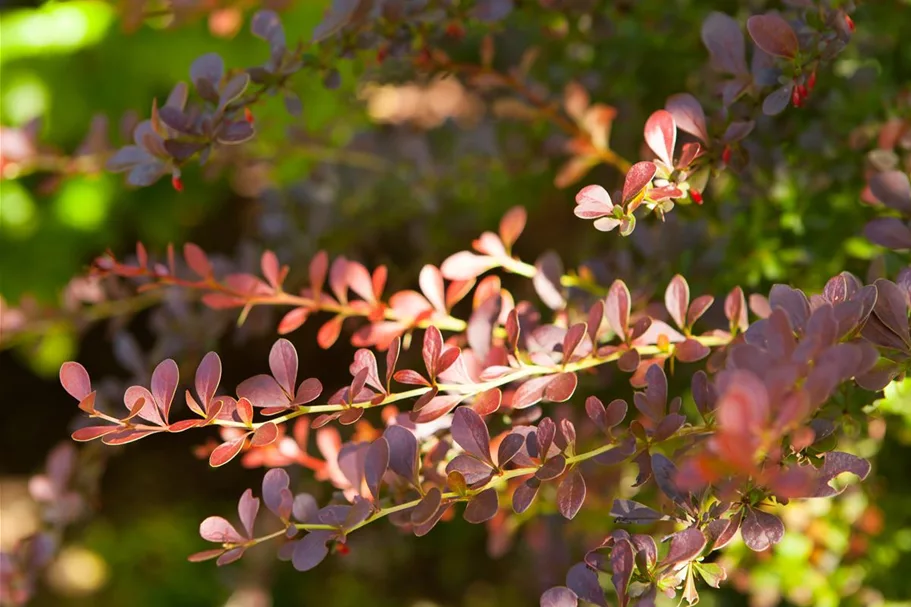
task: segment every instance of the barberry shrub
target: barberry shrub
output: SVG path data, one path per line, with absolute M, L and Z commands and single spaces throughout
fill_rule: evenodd
M 193 361 L 157 360 L 148 381 L 127 387 L 115 407 L 78 361 L 62 364 L 59 381 L 85 415 L 72 439 L 118 445 L 190 431 L 210 438 L 198 451 L 213 468 L 265 468 L 261 486 L 240 495 L 236 515 L 214 514 L 201 522 L 198 535 L 212 546 L 188 557 L 226 567 L 262 543 L 301 572 L 348 551 L 348 538 L 370 524 L 388 524 L 420 537 L 459 514 L 468 523 L 485 524 L 492 536 L 509 536 L 528 517 L 552 511 L 571 521 L 586 507 L 601 510 L 602 533 L 565 573 L 565 583 L 543 590 L 542 607 L 654 605 L 661 594 L 695 604 L 703 586 L 719 587 L 731 574 L 719 557 L 738 536 L 749 550 L 762 552 L 781 542 L 787 529 L 781 515 L 794 500 L 836 498 L 845 489 L 845 473 L 865 480 L 872 465 L 853 451 L 844 426 L 864 422 L 879 391 L 903 381 L 911 366 L 911 266 L 911 190 L 906 169 L 893 163 L 868 170 L 863 199 L 881 213 L 856 231 L 886 251 L 879 275 L 865 281 L 846 270 L 804 290 L 778 282 L 766 293 L 748 293 L 740 286 L 716 293 L 691 292 L 690 281 L 678 272 L 659 288 L 616 263 L 607 269 L 589 261 L 567 270 L 561 255 L 572 255 L 571 244 L 555 235 L 552 251 L 524 260 L 515 247 L 529 219 L 524 206 L 510 207 L 494 230 L 410 278 L 390 278 L 388 268 L 318 251 L 304 268 L 290 268 L 271 249 L 258 254 L 257 269 L 226 267 L 192 242 L 153 255 L 140 243 L 130 259 L 108 253 L 94 260 L 90 276 L 149 295 L 167 290 L 192 293 L 210 310 L 235 310 L 241 325 L 255 308 L 279 308 L 267 369 L 230 387 L 222 385 L 222 359 L 214 350 Z M 304 104 L 289 85 L 298 72 L 316 72 L 330 90 L 341 85 L 340 62 L 363 53 L 424 75 L 447 75 L 494 97 L 502 117 L 553 126 L 564 134 L 554 188 L 575 188 L 575 205 L 560 211 L 592 223 L 608 251 L 615 240 L 673 234 L 676 213 L 695 217 L 720 201 L 710 195 L 764 154 L 751 140 L 760 126 L 767 139 L 779 114 L 802 111 L 854 35 L 853 2 L 805 0 L 741 19 L 718 11 L 707 13 L 699 33 L 709 60 L 698 90 L 670 94 L 663 107 L 650 108 L 641 130 L 642 154 L 627 160 L 609 142 L 617 109 L 592 100 L 584 84 L 570 77 L 556 102 L 527 75 L 534 56 L 505 71 L 494 68 L 494 35 L 505 19 L 545 20 L 557 9 L 579 19 L 599 13 L 585 2 L 383 2 L 336 1 L 307 42 L 292 42 L 277 13 L 266 9 L 252 16 L 250 28 L 269 47 L 266 63 L 250 68 L 227 67 L 219 54 L 206 53 L 189 66 L 189 76 L 132 131 L 133 143 L 103 153 L 108 171 L 124 172 L 130 185 L 145 188 L 166 177 L 185 196 L 183 173 L 191 163 L 205 164 L 258 137 L 255 106 L 264 98 L 280 94 L 290 115 L 300 115 Z M 40 492 L 66 522 L 86 506 L 69 485 L 75 453 L 71 445 L 52 453 Z M 52 547 L 39 536 L 3 558 L 3 575 L 13 601 L 24 601 Z M 324 386 L 320 359 L 301 359 L 295 344 L 306 325 L 318 325 L 314 338 L 324 350 L 348 340 L 354 349 L 346 385 Z M 328 501 L 297 489 L 288 469 L 299 469 L 334 489 Z M 446 43 L 479 33 L 477 63 L 451 60 Z M 620 175 L 601 185 L 587 177 L 600 164 Z

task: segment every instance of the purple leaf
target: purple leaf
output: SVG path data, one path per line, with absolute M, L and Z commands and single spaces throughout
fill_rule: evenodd
M 220 82 L 224 74 L 224 62 L 220 55 L 216 53 L 207 53 L 197 58 L 191 66 L 190 73 L 191 79 L 198 88 L 200 88 L 200 81 L 205 80 L 214 85 Z
M 425 524 L 431 520 L 438 511 L 442 503 L 442 494 L 439 488 L 433 486 L 423 497 L 418 505 L 412 509 L 410 517 L 412 524 L 417 526 Z
M 584 479 L 578 467 L 577 467 L 561 481 L 557 491 L 557 503 L 560 513 L 567 519 L 573 519 L 580 509 L 584 501 L 586 494 L 586 487 Z
M 706 357 L 711 353 L 711 349 L 694 339 L 689 338 L 682 343 L 676 344 L 674 351 L 676 358 L 682 362 L 689 363 L 699 361 Z
M 540 480 L 545 481 L 552 480 L 560 476 L 565 471 L 566 465 L 566 459 L 562 454 L 558 454 L 548 459 L 536 472 L 535 477 Z
M 716 70 L 733 75 L 739 75 L 748 73 L 745 57 L 745 43 L 740 24 L 733 18 L 723 13 L 717 12 L 711 12 L 703 23 L 701 30 L 701 37 L 711 57 L 711 64 Z
M 649 523 L 667 518 L 666 516 L 642 504 L 631 500 L 615 499 L 611 508 L 610 515 L 616 518 L 618 523 Z
M 245 442 L 246 436 L 225 442 L 221 444 L 212 451 L 209 458 L 209 465 L 212 467 L 219 467 L 226 464 L 239 454 Z
M 470 501 L 464 512 L 463 517 L 468 523 L 478 524 L 491 519 L 495 516 L 499 508 L 497 491 L 493 488 L 489 488 L 480 493 Z
M 553 310 L 562 310 L 566 304 L 561 284 L 561 280 L 564 270 L 563 264 L 558 254 L 552 251 L 548 251 L 539 257 L 535 264 L 536 272 L 532 279 L 535 290 L 543 303 Z
M 762 110 L 765 115 L 770 116 L 774 116 L 782 112 L 788 105 L 790 101 L 792 93 L 793 83 L 789 83 L 780 87 L 765 97 L 762 104 Z
M 677 488 L 675 480 L 677 472 L 677 467 L 665 456 L 655 452 L 651 457 L 651 464 L 653 473 L 656 483 L 664 494 L 679 505 L 685 505 L 687 502 L 687 496 Z
M 381 436 L 370 445 L 365 457 L 365 470 L 364 474 L 368 488 L 373 496 L 375 501 L 379 502 L 380 496 L 380 486 L 384 475 L 389 465 L 390 457 L 390 453 L 389 444 L 385 437 Z
M 276 341 L 271 349 L 269 357 L 269 365 L 273 376 L 278 384 L 287 394 L 293 395 L 298 371 L 298 354 L 294 346 L 286 339 L 283 338 Z
M 333 535 L 333 531 L 323 530 L 317 530 L 309 533 L 295 545 L 292 558 L 292 563 L 295 569 L 302 572 L 312 569 L 325 559 L 328 554 L 328 548 L 327 544 Z
M 537 447 L 537 452 L 542 459 L 548 458 L 550 448 L 556 435 L 556 425 L 550 417 L 544 417 L 539 423 L 535 435 Z
M 576 374 L 571 372 L 567 372 L 558 374 L 552 377 L 552 381 L 547 384 L 544 391 L 544 397 L 551 402 L 565 402 L 571 398 L 578 384 L 578 378 Z
M 911 215 L 911 184 L 907 175 L 902 171 L 895 170 L 876 174 L 869 179 L 869 186 L 872 194 L 885 205 L 901 212 L 906 215 Z
M 662 566 L 671 567 L 679 563 L 693 561 L 702 551 L 706 545 L 707 541 L 703 533 L 697 529 L 693 528 L 689 528 L 674 534 L 671 537 L 669 551 L 662 561 Z
M 510 433 L 501 441 L 498 447 L 497 462 L 499 467 L 503 467 L 516 456 L 525 444 L 525 437 L 516 433 Z
M 466 394 L 447 394 L 434 397 L 420 407 L 420 409 L 412 413 L 412 420 L 417 424 L 424 424 L 435 420 L 447 414 L 457 407 L 460 402 L 466 398 Z
M 547 590 L 540 598 L 540 607 L 578 607 L 578 597 L 572 590 L 564 586 L 557 586 Z
M 210 516 L 203 521 L 200 525 L 199 532 L 201 537 L 208 541 L 216 543 L 242 543 L 246 539 L 225 519 L 218 516 Z
M 848 453 L 838 452 L 830 452 L 825 454 L 824 464 L 818 472 L 816 489 L 810 497 L 832 497 L 841 493 L 844 489 L 837 489 L 831 486 L 830 482 L 839 475 L 846 472 L 856 475 L 861 480 L 865 480 L 871 470 L 871 465 L 867 460 Z
M 321 395 L 323 387 L 320 381 L 314 378 L 308 378 L 299 385 L 293 401 L 291 405 L 302 405 L 311 402 Z
M 760 552 L 781 541 L 784 534 L 784 525 L 778 517 L 754 508 L 748 507 L 741 526 L 741 534 L 745 543 L 751 550 Z
M 668 98 L 665 108 L 673 117 L 678 128 L 696 137 L 705 143 L 709 141 L 704 110 L 696 98 L 688 93 L 679 93 Z
M 447 464 L 446 469 L 447 474 L 456 471 L 460 473 L 469 485 L 474 485 L 478 483 L 485 482 L 491 477 L 494 471 L 492 466 L 473 457 L 465 454 L 460 454 L 455 457 Z
M 533 501 L 537 493 L 541 483 L 537 479 L 531 478 L 517 487 L 513 494 L 513 499 L 512 503 L 513 509 L 518 515 L 526 511 Z
M 911 347 L 911 329 L 908 322 L 908 303 L 901 289 L 893 282 L 883 279 L 877 279 L 874 284 L 877 292 L 877 297 L 873 313 L 886 327 L 901 339 L 906 349 Z
M 866 224 L 863 231 L 866 238 L 875 244 L 894 250 L 900 250 L 911 249 L 911 229 L 903 222 L 900 219 L 892 217 L 880 217 L 872 220 Z
M 598 581 L 597 573 L 583 562 L 575 565 L 567 572 L 566 581 L 567 587 L 571 589 L 580 598 L 601 607 L 607 607 L 607 603 L 605 599 L 604 593 Z
M 292 510 L 293 516 L 297 521 L 304 522 L 308 522 L 314 519 L 317 515 L 319 508 L 315 498 L 311 495 L 307 493 L 300 493 L 294 497 L 292 504 Z
M 490 455 L 490 440 L 488 428 L 479 414 L 467 407 L 462 407 L 455 412 L 451 427 L 452 439 L 468 453 L 483 461 L 493 465 Z
M 262 498 L 267 508 L 277 516 L 283 519 L 288 519 L 291 514 L 293 503 L 293 497 L 289 488 L 290 480 L 287 472 L 281 468 L 272 468 L 264 476 L 262 486 Z
M 773 13 L 768 13 L 763 15 L 753 15 L 747 21 L 747 28 L 755 44 L 768 54 L 790 59 L 794 57 L 800 48 L 796 34 L 787 21 L 777 14 Z
M 634 563 L 634 554 L 633 547 L 630 541 L 626 539 L 620 539 L 615 542 L 610 555 L 610 561 L 612 573 L 612 581 L 619 597 L 621 597 L 621 605 L 625 605 L 628 601 L 627 596 L 627 589 L 633 573 Z
M 416 437 L 412 432 L 399 425 L 392 425 L 385 430 L 384 435 L 389 445 L 389 468 L 407 481 L 415 480 L 418 452 L 418 446 Z
M 247 489 L 241 497 L 238 504 L 238 511 L 241 522 L 248 538 L 254 538 L 254 526 L 256 517 L 259 510 L 260 500 L 253 497 L 252 490 Z

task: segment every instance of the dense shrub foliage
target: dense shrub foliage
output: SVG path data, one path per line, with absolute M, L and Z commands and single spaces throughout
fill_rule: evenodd
M 907 92 L 892 91 L 890 116 L 843 136 L 861 83 L 833 84 L 865 26 L 852 1 L 800 0 L 700 8 L 698 19 L 686 13 L 687 37 L 657 41 L 664 59 L 639 68 L 638 46 L 599 48 L 626 28 L 668 37 L 665 4 L 560 0 L 334 0 L 311 33 L 284 26 L 280 6 L 249 15 L 258 65 L 233 64 L 214 51 L 200 54 L 162 102 L 154 98 L 147 119 L 128 123 L 126 144 L 112 147 L 101 120 L 73 156 L 44 148 L 36 122 L 4 131 L 3 176 L 51 173 L 56 181 L 102 170 L 124 174 L 129 187 L 152 188 L 169 181 L 173 196 L 191 197 L 207 186 L 187 174 L 232 175 L 237 189 L 258 199 L 259 240 L 226 256 L 218 234 L 204 238 L 216 253 L 190 242 L 102 254 L 84 277 L 70 283 L 65 306 L 30 304 L 7 310 L 6 339 L 27 343 L 39 322 L 90 323 L 113 317 L 116 357 L 134 378 L 92 380 L 90 363 L 63 362 L 58 379 L 82 412 L 71 438 L 113 446 L 198 433 L 196 453 L 221 475 L 233 467 L 264 469 L 261 486 L 240 495 L 236 515 L 214 514 L 200 522 L 199 535 L 213 546 L 188 557 L 229 567 L 263 543 L 301 572 L 345 555 L 363 527 L 386 524 L 419 537 L 460 518 L 487 527 L 489 552 L 500 556 L 535 518 L 559 516 L 573 523 L 591 513 L 566 565 L 549 564 L 546 544 L 528 533 L 552 582 L 538 592 L 543 607 L 654 605 L 668 598 L 695 604 L 706 587 L 734 586 L 762 598 L 748 576 L 764 562 L 743 551 L 772 555 L 802 523 L 788 518 L 807 500 L 836 499 L 872 473 L 862 436 L 881 436 L 884 413 L 909 414 L 911 279 L 911 120 Z M 49 526 L 2 554 L 3 601 L 24 605 L 61 544 L 64 530 L 91 510 L 90 490 L 100 475 L 70 442 L 55 449 L 30 488 Z M 316 141 L 307 96 L 294 88 L 305 77 L 340 95 L 358 82 L 374 127 L 345 145 L 316 149 L 353 166 L 327 175 L 317 166 L 303 186 L 264 188 L 256 146 L 272 145 L 274 170 Z M 446 190 L 470 199 L 486 187 L 499 199 L 469 248 L 450 249 L 432 244 L 435 234 L 400 217 L 370 219 L 377 205 L 398 205 L 388 180 L 398 180 L 429 214 L 442 214 L 460 234 L 468 224 Z M 222 385 L 223 359 L 214 349 L 236 331 L 246 339 L 269 335 L 269 356 L 233 385 Z M 208 8 L 180 2 L 155 15 L 138 1 L 121 16 L 132 29 L 164 15 L 177 30 L 208 14 Z M 156 305 L 156 342 L 147 355 L 117 320 Z M 436 263 L 396 263 L 382 252 L 383 240 L 422 241 Z M 825 590 L 777 589 L 802 604 L 831 604 L 851 589 L 823 576 Z M 529 202 L 544 188 L 574 194 L 575 204 Z M 344 235 L 322 250 L 313 232 L 320 220 Z M 340 373 L 329 371 L 341 358 L 298 353 L 311 342 L 346 359 Z M 623 100 L 627 81 L 640 81 L 651 94 Z M 308 221 L 287 210 L 295 196 L 307 197 Z M 687 73 L 686 90 L 664 90 L 676 71 Z M 354 215 L 352 228 L 316 212 Z M 614 79 L 602 65 L 635 73 Z M 275 120 L 292 121 L 287 134 L 276 131 Z

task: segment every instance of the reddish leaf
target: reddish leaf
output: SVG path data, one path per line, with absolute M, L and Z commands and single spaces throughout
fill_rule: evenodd
M 235 297 L 219 293 L 208 293 L 202 296 L 202 302 L 207 306 L 213 309 L 227 309 L 244 306 L 246 304 L 246 300 L 238 297 Z
M 557 503 L 560 513 L 567 519 L 573 519 L 583 504 L 586 494 L 586 487 L 584 479 L 578 467 L 577 467 L 561 481 L 557 491 Z
M 484 255 L 479 255 L 466 251 L 462 251 L 447 258 L 442 264 L 440 269 L 444 277 L 450 280 L 471 280 L 491 269 L 498 266 L 499 262 L 495 258 Z
M 319 302 L 319 295 L 325 282 L 329 265 L 329 259 L 328 254 L 324 251 L 319 251 L 310 262 L 308 274 L 313 292 L 314 299 Z
M 451 412 L 467 396 L 463 394 L 447 394 L 436 396 L 433 398 L 417 412 L 412 414 L 412 420 L 418 424 L 428 423 L 437 419 Z
M 753 15 L 747 21 L 747 28 L 751 37 L 757 46 L 767 53 L 771 55 L 787 58 L 794 58 L 799 49 L 797 35 L 786 20 L 776 13 L 768 13 L 763 15 Z
M 443 339 L 440 330 L 432 324 L 425 332 L 422 350 L 422 355 L 429 377 L 431 381 L 435 380 L 438 370 L 438 360 L 442 352 L 443 344 Z
M 216 558 L 220 556 L 225 553 L 225 549 L 212 549 L 195 553 L 189 556 L 188 559 L 189 562 L 202 562 Z
M 587 325 L 584 323 L 577 323 L 569 328 L 563 340 L 563 351 L 562 364 L 567 364 L 571 359 L 576 349 L 587 332 Z
M 481 416 L 486 416 L 495 412 L 499 409 L 502 399 L 502 391 L 498 388 L 493 388 L 478 395 L 471 404 L 470 407 Z
M 657 169 L 656 164 L 646 161 L 635 163 L 628 171 L 625 178 L 622 195 L 622 204 L 627 205 L 633 200 L 642 192 L 655 176 Z
M 515 409 L 521 409 L 529 407 L 539 402 L 543 398 L 545 389 L 553 380 L 554 376 L 544 376 L 530 379 L 519 386 L 513 396 L 511 406 Z
M 74 398 L 78 401 L 85 399 L 92 391 L 89 375 L 83 366 L 76 362 L 65 362 L 61 367 L 59 373 L 60 381 L 65 390 Z
M 578 379 L 576 374 L 571 372 L 556 374 L 545 388 L 544 395 L 550 402 L 565 402 L 571 398 L 578 384 Z
M 536 292 L 544 304 L 553 310 L 562 310 L 566 305 L 561 280 L 564 270 L 562 261 L 556 252 L 548 251 L 539 257 L 535 264 L 536 270 L 532 280 Z
M 527 213 L 525 208 L 521 206 L 515 206 L 508 210 L 501 220 L 499 226 L 499 231 L 500 239 L 508 250 L 514 244 L 525 228 L 527 217 Z
M 494 471 L 491 465 L 481 461 L 474 457 L 464 454 L 460 454 L 455 457 L 447 464 L 446 469 L 447 476 L 455 472 L 459 473 L 467 484 L 474 485 L 488 481 L 491 477 Z
M 285 335 L 296 330 L 305 323 L 309 316 L 310 312 L 309 308 L 300 307 L 291 310 L 283 316 L 278 326 L 278 333 L 281 335 Z
M 687 324 L 686 314 L 689 306 L 690 292 L 689 287 L 686 281 L 681 275 L 678 274 L 673 277 L 666 290 L 665 295 L 665 305 L 671 317 L 680 328 L 685 328 Z
M 161 412 L 164 422 L 167 422 L 171 405 L 175 394 L 179 377 L 178 368 L 176 362 L 171 359 L 166 359 L 157 365 L 151 377 L 151 392 L 155 401 Z
M 296 406 L 306 404 L 315 400 L 322 394 L 323 387 L 320 381 L 314 378 L 308 378 L 299 384 L 297 391 L 291 404 Z
M 211 278 L 213 272 L 212 266 L 204 251 L 199 247 L 192 243 L 186 243 L 183 248 L 184 256 L 188 265 L 196 274 L 205 279 Z
M 277 516 L 283 519 L 288 519 L 291 515 L 293 504 L 293 496 L 290 491 L 289 487 L 290 481 L 288 474 L 284 469 L 278 468 L 274 468 L 267 471 L 263 478 L 262 489 L 262 498 L 267 508 Z
M 244 445 L 246 438 L 246 434 L 242 437 L 231 440 L 221 444 L 213 450 L 209 458 L 209 465 L 212 467 L 219 467 L 229 462 L 240 453 Z
M 429 302 L 439 311 L 445 313 L 447 309 L 444 285 L 443 276 L 439 269 L 432 265 L 425 265 L 422 269 L 419 276 L 419 283 L 422 292 Z
M 665 110 L 657 110 L 648 119 L 644 128 L 644 135 L 646 143 L 664 164 L 668 166 L 673 166 L 673 157 L 676 140 L 676 125 L 672 114 Z
M 209 352 L 201 361 L 196 371 L 195 380 L 195 385 L 197 393 L 203 402 L 205 408 L 214 396 L 221 379 L 222 367 L 220 359 L 215 352 Z
M 278 288 L 282 281 L 281 270 L 279 260 L 274 252 L 267 250 L 261 255 L 261 271 L 271 286 Z
M 687 326 L 691 327 L 697 320 L 703 316 L 706 311 L 710 308 L 714 301 L 714 297 L 709 295 L 703 295 L 694 299 L 689 307 L 686 319 Z
M 408 369 L 396 371 L 392 378 L 399 383 L 410 385 L 430 386 L 430 382 L 416 371 Z
M 581 189 L 577 194 L 575 198 L 576 206 L 573 213 L 578 217 L 584 219 L 595 219 L 607 216 L 612 213 L 614 205 L 608 192 L 601 185 L 590 185 Z
M 833 451 L 825 454 L 824 464 L 818 472 L 816 488 L 810 497 L 832 497 L 839 494 L 844 490 L 832 487 L 829 483 L 840 474 L 848 472 L 857 476 L 861 480 L 865 480 L 871 470 L 871 465 L 867 460 L 847 453 Z
M 119 430 L 121 426 L 110 425 L 105 426 L 92 426 L 81 428 L 73 432 L 72 435 L 73 440 L 80 442 L 85 442 L 99 438 Z
M 725 300 L 724 308 L 726 316 L 730 322 L 732 328 L 737 328 L 741 331 L 745 331 L 748 327 L 747 308 L 743 290 L 738 286 L 733 289 L 728 295 Z
M 278 438 L 278 429 L 275 423 L 271 422 L 267 422 L 257 428 L 252 437 L 251 442 L 251 447 L 262 447 L 273 443 Z
M 237 547 L 223 553 L 216 561 L 217 566 L 224 566 L 240 559 L 243 555 L 245 551 L 245 547 Z
M 376 299 L 371 275 L 364 265 L 357 262 L 347 261 L 345 265 L 345 277 L 348 287 L 362 299 L 372 304 L 376 302 Z
M 630 292 L 624 282 L 618 279 L 611 286 L 605 302 L 605 315 L 610 326 L 613 332 L 617 334 L 622 340 L 626 341 L 628 334 L 627 329 L 629 321 L 631 298 Z
M 236 388 L 237 395 L 250 401 L 253 406 L 260 407 L 287 407 L 289 403 L 288 397 L 272 376 L 263 374 L 260 374 L 243 381 Z
M 495 516 L 499 507 L 497 489 L 491 488 L 483 491 L 473 498 L 469 503 L 465 510 L 463 517 L 467 522 L 475 524 L 481 523 L 491 519 Z
M 322 325 L 318 332 L 317 341 L 321 348 L 327 349 L 331 347 L 338 339 L 344 319 L 344 317 L 339 315 L 334 317 Z

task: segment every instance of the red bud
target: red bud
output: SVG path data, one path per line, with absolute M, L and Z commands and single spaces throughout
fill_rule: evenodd
M 350 549 L 346 543 L 336 543 L 336 553 L 342 556 L 346 555 L 350 553 Z
M 244 111 L 244 117 L 247 122 L 251 124 L 254 122 L 254 117 L 251 110 L 245 106 Z
M 846 14 L 845 17 L 845 22 L 848 28 L 851 32 L 855 32 L 855 24 L 853 20 L 850 16 Z
M 792 90 L 791 101 L 794 107 L 797 108 L 801 107 L 802 103 L 802 98 L 800 94 L 799 88 L 795 86 Z
M 182 192 L 184 188 L 183 182 L 179 176 L 173 176 L 171 182 L 173 188 L 178 192 Z
M 809 92 L 813 92 L 812 91 L 815 87 L 817 75 L 815 70 L 810 75 L 807 80 L 807 88 Z
M 796 87 L 801 99 L 801 103 L 807 99 L 808 95 L 809 94 L 807 88 L 803 85 L 801 84 Z
M 697 205 L 701 205 L 703 202 L 703 198 L 700 192 L 694 189 L 690 189 L 690 197 Z
M 722 153 L 722 160 L 725 164 L 729 164 L 731 159 L 732 153 L 730 146 L 725 146 Z

